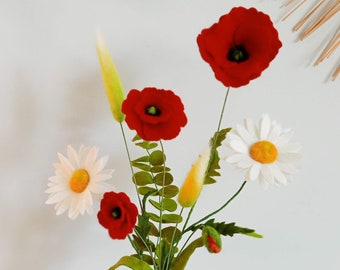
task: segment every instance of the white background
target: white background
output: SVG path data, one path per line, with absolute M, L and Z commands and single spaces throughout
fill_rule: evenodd
M 216 218 L 255 229 L 264 236 L 263 240 L 241 236 L 223 238 L 223 251 L 217 255 L 209 254 L 202 248 L 193 255 L 186 269 L 232 269 L 237 270 L 260 269 L 284 269 L 333 270 L 340 269 L 340 195 L 339 153 L 340 149 L 340 98 L 339 79 L 333 83 L 330 78 L 339 58 L 339 52 L 317 67 L 313 67 L 313 62 L 339 23 L 339 15 L 305 41 L 297 41 L 297 34 L 290 29 L 306 11 L 311 1 L 284 22 L 279 21 L 287 10 L 280 8 L 283 1 L 199 0 L 103 0 L 99 1 L 79 0 L 46 1 L 42 0 L 0 0 L 0 167 L 0 270 L 31 269 L 37 270 L 82 269 L 106 269 L 123 256 L 133 252 L 127 241 L 115 241 L 110 239 L 106 230 L 99 225 L 95 216 L 83 216 L 72 222 L 65 214 L 57 217 L 52 206 L 45 205 L 47 178 L 55 173 L 52 164 L 57 161 L 57 152 L 65 153 L 68 144 L 78 147 L 82 144 L 99 146 L 101 155 L 109 155 L 109 167 L 116 169 L 111 183 L 120 191 L 127 192 L 136 202 L 119 126 L 113 119 L 106 99 L 95 48 L 95 30 L 100 27 L 119 71 L 125 90 L 150 86 L 174 90 L 182 98 L 189 121 L 178 138 L 165 144 L 168 161 L 179 186 L 199 152 L 203 149 L 216 128 L 225 88 L 215 78 L 209 66 L 200 57 L 195 38 L 203 28 L 208 27 L 234 6 L 253 6 L 269 14 L 279 32 L 283 45 L 279 54 L 262 76 L 245 87 L 231 90 L 222 127 L 232 126 L 248 117 L 258 120 L 262 113 L 267 113 L 285 127 L 291 127 L 295 132 L 294 141 L 303 145 L 303 158 L 300 172 L 294 176 L 290 184 L 282 188 L 272 187 L 265 191 L 255 182 L 249 183 L 239 197 Z M 242 175 L 229 164 L 221 163 L 223 175 L 217 184 L 204 188 L 192 220 L 216 208 L 242 184 Z

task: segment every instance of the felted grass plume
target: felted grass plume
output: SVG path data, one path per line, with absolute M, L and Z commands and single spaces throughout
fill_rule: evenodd
M 182 207 L 189 207 L 193 206 L 196 202 L 199 196 L 203 186 L 206 175 L 207 169 L 209 164 L 211 151 L 210 147 L 201 154 L 196 162 L 192 167 L 187 176 L 179 192 L 178 201 Z
M 111 57 L 107 48 L 104 40 L 102 36 L 98 30 L 96 40 L 96 46 L 101 68 L 103 80 L 104 82 L 106 93 L 114 119 L 120 123 L 124 121 L 125 115 L 123 114 L 121 109 L 124 98 L 124 93 L 123 89 L 118 73 Z

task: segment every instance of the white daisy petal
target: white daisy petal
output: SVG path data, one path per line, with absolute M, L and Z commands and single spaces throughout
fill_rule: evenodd
M 243 154 L 235 154 L 231 155 L 229 157 L 225 158 L 226 161 L 230 163 L 236 163 L 243 159 L 245 155 Z
M 259 122 L 257 127 L 252 120 L 248 119 L 244 120 L 244 126 L 237 125 L 228 135 L 228 143 L 224 144 L 233 151 L 224 159 L 228 162 L 233 164 L 238 168 L 246 170 L 245 180 L 258 180 L 265 188 L 269 184 L 277 185 L 286 184 L 288 175 L 298 172 L 297 161 L 301 160 L 301 146 L 290 142 L 293 132 L 289 129 L 283 130 L 281 126 L 275 121 L 271 121 L 268 115 L 264 114 Z
M 246 144 L 250 144 L 254 142 L 254 137 L 249 133 L 247 129 L 243 126 L 238 125 L 237 128 L 236 128 L 239 135 Z
M 244 120 L 245 126 L 245 127 L 248 131 L 251 136 L 253 136 L 254 140 L 258 140 L 259 138 L 259 133 L 257 128 L 254 122 L 250 119 L 246 119 Z
M 244 154 L 248 152 L 248 146 L 242 141 L 238 140 L 234 140 L 230 142 L 230 147 L 235 151 L 239 153 L 244 153 Z
M 260 122 L 260 139 L 263 140 L 267 139 L 270 129 L 271 125 L 269 116 L 266 114 L 264 114 L 261 119 Z
M 250 168 L 249 172 L 248 170 L 248 176 L 249 174 L 248 179 L 251 180 L 256 180 L 259 176 L 261 170 L 261 166 L 257 163 L 254 163 Z
M 74 219 L 86 213 L 93 213 L 93 194 L 95 198 L 101 198 L 104 192 L 112 190 L 112 186 L 104 182 L 112 177 L 113 170 L 107 169 L 103 170 L 107 161 L 107 157 L 101 158 L 97 161 L 98 149 L 95 147 L 86 147 L 82 145 L 78 152 L 70 146 L 67 147 L 67 158 L 63 155 L 58 153 L 59 163 L 54 164 L 56 175 L 49 177 L 48 187 L 45 192 L 49 194 L 46 204 L 55 204 L 56 215 L 59 215 L 67 211 L 70 219 Z M 84 181 L 84 176 L 86 180 Z

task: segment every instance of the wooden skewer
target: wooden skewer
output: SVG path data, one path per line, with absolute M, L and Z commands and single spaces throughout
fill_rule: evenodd
M 284 15 L 284 19 L 283 17 L 282 21 L 286 20 L 289 16 L 301 6 L 306 0 L 302 0 L 289 12 L 288 13 L 285 17 Z
M 286 7 L 293 3 L 295 0 L 289 0 L 287 1 L 281 6 Z
M 332 77 L 333 79 L 332 80 L 334 81 L 340 73 L 340 63 L 337 68 L 333 74 Z
M 294 26 L 293 31 L 295 31 L 299 30 L 304 23 L 312 16 L 315 12 L 326 0 L 322 0 L 317 3 L 309 13 Z
M 314 65 L 318 65 L 320 63 L 326 58 L 327 58 L 339 47 L 340 43 L 340 30 L 337 31 L 337 32 L 330 41 L 322 52 L 318 59 L 317 60 Z
M 300 37 L 301 41 L 309 36 L 322 25 L 327 21 L 340 10 L 340 0 L 339 0 L 336 2 L 331 6 L 324 12 L 319 16 L 315 23 L 304 32 Z

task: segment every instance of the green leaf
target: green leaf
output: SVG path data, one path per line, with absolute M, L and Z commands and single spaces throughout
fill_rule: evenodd
M 148 156 L 143 156 L 141 157 L 136 159 L 132 161 L 133 163 L 148 162 L 150 161 L 150 157 Z
M 169 198 L 164 198 L 163 201 L 163 206 L 164 210 L 171 212 L 173 212 L 177 210 L 177 203 L 176 201 Z
M 184 270 L 189 259 L 196 249 L 203 246 L 203 242 L 201 237 L 200 237 L 189 244 L 180 254 L 174 261 L 171 265 L 170 268 L 170 270 Z
M 177 214 L 162 214 L 162 223 L 178 223 L 182 222 L 182 216 L 181 216 Z
M 148 165 L 144 163 L 138 162 L 131 162 L 132 166 L 133 166 L 142 170 L 145 171 L 149 172 L 151 169 L 152 168 Z
M 135 246 L 136 246 L 139 251 L 154 251 L 155 249 L 155 244 L 149 239 L 143 239 L 138 236 L 138 235 L 133 234 L 133 242 Z
M 219 164 L 220 158 L 217 149 L 221 145 L 223 141 L 226 137 L 226 135 L 231 129 L 232 128 L 227 128 L 219 131 L 215 133 L 213 137 L 210 140 L 211 151 L 209 164 L 206 172 L 206 176 L 204 184 L 211 184 L 216 182 L 216 180 L 212 177 L 219 176 L 221 175 L 218 171 L 220 168 Z
M 179 188 L 177 186 L 173 185 L 168 185 L 170 186 L 165 186 L 165 187 L 159 190 L 159 195 L 162 196 L 162 195 L 166 198 L 171 198 L 177 195 L 179 191 Z
M 147 237 L 151 228 L 149 221 L 149 218 L 145 212 L 143 214 L 138 216 L 138 221 L 137 226 L 135 226 L 134 230 L 137 231 L 139 236 L 144 239 Z
M 158 236 L 159 234 L 158 228 L 150 221 L 149 220 L 150 228 L 149 235 L 154 236 Z
M 205 223 L 206 226 L 210 226 L 216 229 L 221 235 L 228 236 L 232 237 L 234 234 L 242 234 L 254 237 L 261 238 L 262 238 L 262 236 L 256 233 L 254 229 L 251 229 L 243 227 L 236 226 L 234 222 L 226 224 L 225 222 L 215 222 L 213 218 Z
M 144 142 L 140 142 L 134 143 L 138 146 L 144 149 L 149 150 L 157 147 L 158 145 L 158 144 L 153 142 L 143 141 Z
M 178 238 L 179 239 L 181 235 L 181 231 L 177 228 L 173 226 L 168 226 L 170 227 L 163 228 L 161 232 L 162 237 L 167 239 L 170 244 L 174 239 Z
M 162 209 L 162 211 L 167 210 L 165 211 L 173 212 L 177 209 L 177 205 L 176 201 L 175 201 L 171 199 L 165 198 L 161 201 L 163 202 L 158 202 L 151 199 L 149 200 L 150 204 L 154 206 L 157 209 L 161 211 Z
M 178 223 L 182 222 L 182 217 L 180 215 L 176 214 L 162 214 L 162 223 Z M 149 212 L 147 213 L 151 220 L 152 220 L 159 223 L 161 220 L 160 216 L 157 215 L 153 213 Z
M 155 253 L 156 253 L 157 257 L 162 259 L 157 261 L 164 261 L 165 256 L 169 253 L 170 247 L 170 245 L 166 239 L 162 239 L 158 245 L 157 245 Z
M 165 155 L 162 151 L 158 150 L 156 150 L 152 152 L 150 156 L 150 161 L 151 165 L 156 166 L 163 165 L 165 161 Z
M 150 265 L 154 264 L 153 263 L 153 260 L 151 256 L 147 254 L 141 254 L 142 258 L 141 259 Z M 139 258 L 141 257 L 137 254 L 134 254 L 130 256 L 137 258 Z
M 140 186 L 144 186 L 149 184 L 153 184 L 153 179 L 150 173 L 143 171 L 138 171 L 140 172 L 136 172 L 133 177 L 133 181 L 136 185 Z
M 139 259 L 133 256 L 123 256 L 116 264 L 109 268 L 109 270 L 114 270 L 118 268 L 120 266 L 125 266 L 131 268 L 129 269 L 138 270 L 152 270 L 151 266 L 149 266 L 146 262 Z
M 255 232 L 251 232 L 253 233 L 245 233 L 245 235 L 256 238 L 263 238 L 263 236 Z
M 157 174 L 156 176 L 155 174 L 154 180 L 157 185 L 163 186 L 163 183 L 165 187 L 166 186 L 170 185 L 173 181 L 174 180 L 172 175 L 169 173 L 163 173 L 163 170 L 162 172 Z
M 154 188 L 148 187 L 140 187 L 139 189 L 138 187 L 138 192 L 140 195 L 144 195 L 148 194 L 148 196 L 154 196 L 158 194 L 158 190 Z
M 151 167 L 151 170 L 149 170 L 153 173 L 157 173 L 166 171 L 170 171 L 170 168 L 162 166 L 162 165 L 158 166 L 155 166 Z
M 139 141 L 142 140 L 137 133 L 133 138 L 132 141 L 133 142 Z

